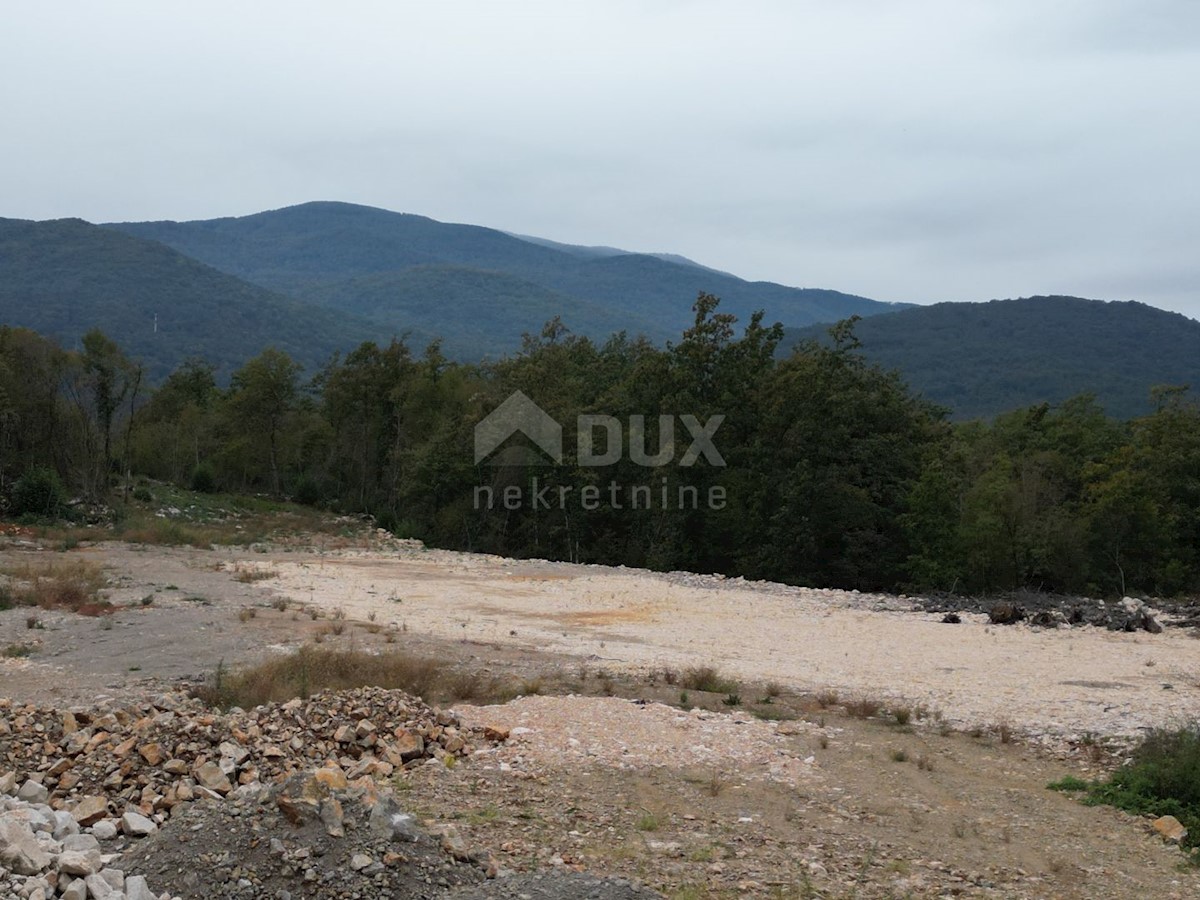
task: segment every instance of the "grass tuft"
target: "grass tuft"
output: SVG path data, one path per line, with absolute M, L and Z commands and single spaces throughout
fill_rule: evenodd
M 733 695 L 738 691 L 738 684 L 733 680 L 723 676 L 717 668 L 712 666 L 699 666 L 686 669 L 679 680 L 680 687 L 690 690 Z

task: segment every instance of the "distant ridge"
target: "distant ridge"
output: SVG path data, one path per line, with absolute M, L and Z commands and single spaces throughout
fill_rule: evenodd
M 956 418 L 988 417 L 1020 407 L 1046 402 L 1055 404 L 1079 393 L 1092 392 L 1110 414 L 1124 419 L 1151 411 L 1150 391 L 1155 386 L 1188 384 L 1200 392 L 1200 321 L 1135 302 L 1108 302 L 1061 296 L 1038 296 L 981 303 L 945 303 L 907 309 L 863 320 L 855 328 L 865 356 L 886 368 L 898 370 L 915 389 L 934 401 L 951 409 Z M 783 347 L 786 351 L 802 340 L 827 340 L 824 327 L 789 329 Z
M 190 355 L 199 355 L 217 366 L 223 377 L 270 344 L 284 350 L 312 370 L 334 353 L 381 334 L 374 325 L 297 301 L 225 274 L 159 243 L 73 219 L 36 222 L 0 218 L 0 324 L 31 328 L 71 349 L 90 328 L 100 328 L 133 358 L 143 361 L 152 380 L 163 377 Z
M 557 315 L 574 332 L 602 340 L 617 331 L 639 332 L 656 341 L 676 339 L 692 320 L 691 306 L 700 290 L 720 295 L 723 309 L 745 321 L 755 310 L 764 309 L 767 320 L 796 325 L 835 320 L 854 314 L 868 316 L 900 307 L 831 290 L 801 289 L 765 282 L 751 282 L 668 255 L 629 253 L 611 248 L 583 248 L 535 238 L 517 237 L 492 228 L 439 222 L 426 217 L 331 201 L 318 201 L 242 217 L 186 222 L 115 223 L 104 227 L 160 242 L 231 275 L 274 291 L 368 317 L 382 328 L 443 335 L 447 349 L 462 359 L 501 354 L 516 349 L 511 336 L 540 330 L 545 321 Z M 481 319 L 495 323 L 507 316 L 504 327 L 492 336 L 480 333 Z M 473 270 L 474 291 L 462 289 Z M 422 296 L 415 295 L 411 287 L 419 282 Z M 394 296 L 383 285 L 397 285 Z

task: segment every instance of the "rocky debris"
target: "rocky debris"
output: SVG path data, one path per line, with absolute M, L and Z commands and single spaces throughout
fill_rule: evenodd
M 0 778 L 17 780 L 20 799 L 69 811 L 81 827 L 132 812 L 143 818 L 122 820 L 123 830 L 158 825 L 180 804 L 198 799 L 228 796 L 242 786 L 283 780 L 295 772 L 335 760 L 351 780 L 365 775 L 387 777 L 402 768 L 469 754 L 487 738 L 463 729 L 458 718 L 399 691 L 362 688 L 225 713 L 215 712 L 183 694 L 165 694 L 134 706 L 63 711 L 31 706 L 16 706 L 0 698 Z
M 1163 839 L 1172 843 L 1180 843 L 1187 837 L 1188 831 L 1174 816 L 1168 815 L 1155 819 L 1151 824 L 1154 829 Z
M 295 773 L 278 785 L 243 785 L 222 801 L 208 799 L 184 807 L 156 833 L 136 844 L 121 860 L 124 866 L 144 873 L 182 898 L 320 898 L 367 897 L 442 898 L 452 890 L 485 881 L 488 855 L 468 852 L 462 860 L 443 851 L 440 839 L 420 830 L 392 793 L 380 789 L 369 775 L 351 779 L 335 764 L 309 771 Z
M 292 775 L 281 784 L 244 786 L 223 802 L 210 800 L 190 805 L 154 835 L 137 844 L 121 861 L 128 868 L 143 871 L 184 899 L 284 897 L 326 900 L 355 897 L 484 899 L 489 898 L 554 898 L 558 900 L 642 900 L 661 896 L 620 879 L 607 879 L 566 871 L 485 879 L 502 874 L 491 855 L 470 847 L 451 825 L 430 833 L 418 828 L 395 796 L 366 776 L 352 781 L 335 764 Z M 337 828 L 330 828 L 330 809 L 336 809 Z
M 643 888 L 623 879 L 598 877 L 580 873 L 558 873 L 548 872 L 503 878 L 473 887 L 462 888 L 447 895 L 454 900 L 552 900 L 647 900 L 663 897 L 659 893 Z
M 913 599 L 915 603 L 929 612 L 944 614 L 942 622 L 955 623 L 961 619 L 960 613 L 980 613 L 986 615 L 992 624 L 1010 625 L 1023 622 L 1032 627 L 1055 628 L 1089 625 L 1115 631 L 1160 633 L 1163 628 L 1162 613 L 1142 600 L 1128 597 L 1116 602 L 1023 590 L 996 598 L 982 598 L 946 594 Z M 1166 624 L 1185 626 L 1200 624 L 1200 616 L 1194 620 L 1178 617 L 1193 610 L 1180 607 L 1174 610 L 1179 615 Z
M 28 801 L 7 793 L 0 795 L 0 897 L 30 900 L 51 900 L 59 897 L 73 900 L 160 900 L 160 895 L 152 891 L 143 876 L 126 877 L 124 868 L 117 868 L 117 854 L 102 852 L 100 841 L 93 833 L 81 832 L 78 824 L 70 814 L 52 808 L 44 803 Z M 171 894 L 161 894 L 169 900 Z
M 1119 626 L 1118 630 L 1129 632 L 1144 630 L 1153 634 L 1161 633 L 1162 627 L 1157 620 L 1157 611 L 1149 607 L 1144 601 L 1130 597 L 1125 597 L 1120 602 L 1112 621 Z
M 1022 606 L 1009 602 L 1001 602 L 992 606 L 988 611 L 988 617 L 992 624 L 1012 624 L 1026 619 L 1026 612 Z

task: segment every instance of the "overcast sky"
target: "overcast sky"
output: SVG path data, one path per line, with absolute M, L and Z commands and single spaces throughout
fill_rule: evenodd
M 77 216 L 93 221 L 205 218 L 248 213 L 315 199 L 344 200 L 577 243 L 677 252 L 741 276 L 904 301 L 979 300 L 1044 293 L 1140 300 L 1200 318 L 1200 8 L 1194 0 L 924 0 L 544 2 L 205 2 L 5 3 L 0 27 L 0 216 L 37 219 Z

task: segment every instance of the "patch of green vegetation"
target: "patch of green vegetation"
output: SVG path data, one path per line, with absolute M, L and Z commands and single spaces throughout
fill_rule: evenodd
M 1129 763 L 1116 771 L 1105 781 L 1088 786 L 1088 792 L 1083 801 L 1091 805 L 1110 805 L 1137 815 L 1174 816 L 1190 831 L 1183 845 L 1192 848 L 1200 848 L 1200 725 L 1171 730 L 1158 730 L 1148 735 L 1132 753 Z
M 679 681 L 681 687 L 691 690 L 713 693 L 734 694 L 738 689 L 737 682 L 726 677 L 714 666 L 697 666 L 686 669 Z
M 1077 777 L 1068 775 L 1057 781 L 1049 783 L 1046 787 L 1050 790 L 1062 792 L 1081 792 L 1086 791 L 1091 787 L 1089 783 Z
M 654 832 L 659 830 L 662 826 L 661 819 L 655 814 L 646 810 L 636 821 L 635 826 L 638 831 L 647 832 Z

